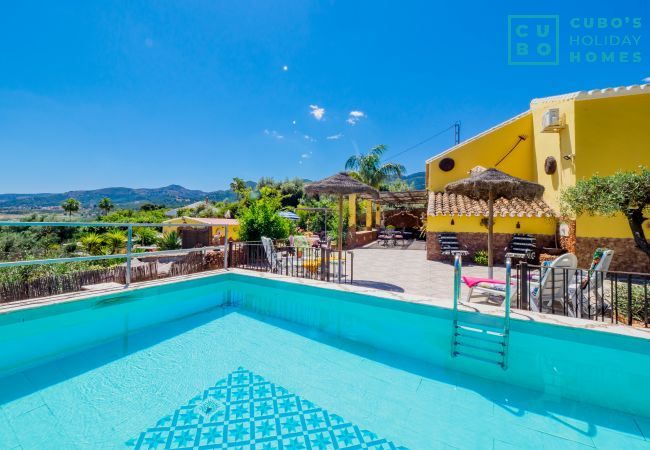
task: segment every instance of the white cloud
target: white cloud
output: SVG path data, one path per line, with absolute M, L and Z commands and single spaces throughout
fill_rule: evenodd
M 344 135 L 341 133 L 339 133 L 334 135 L 328 136 L 325 138 L 328 140 L 337 140 L 343 137 Z
M 301 159 L 308 159 L 312 156 L 312 152 L 311 151 L 307 153 L 303 153 L 301 156 Z
M 311 109 L 310 113 L 315 119 L 319 121 L 322 120 L 325 114 L 325 109 L 316 105 L 309 105 L 310 109 Z
M 303 138 L 308 141 L 313 142 L 316 140 L 312 137 L 306 134 L 302 136 L 304 137 Z
M 283 66 L 283 71 L 288 71 L 288 66 L 286 65 Z
M 364 112 L 356 110 L 354 110 L 349 113 L 348 118 L 346 121 L 351 125 L 356 125 L 357 122 L 363 118 L 367 117 L 366 116 Z
M 650 83 L 650 77 L 647 77 L 642 80 L 646 83 Z
M 276 131 L 275 130 L 271 130 L 265 129 L 264 132 L 265 135 L 270 136 L 276 139 L 282 139 L 285 137 Z

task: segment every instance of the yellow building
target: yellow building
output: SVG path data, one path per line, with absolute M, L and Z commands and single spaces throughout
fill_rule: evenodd
M 562 231 L 569 230 L 569 236 L 559 239 L 556 215 L 559 209 L 559 195 L 562 189 L 594 174 L 608 175 L 620 170 L 636 170 L 641 165 L 650 166 L 650 84 L 579 92 L 532 100 L 528 110 L 433 157 L 426 162 L 426 174 L 429 203 L 427 218 L 427 246 L 429 259 L 438 259 L 436 232 L 457 232 L 460 242 L 473 251 L 486 248 L 486 229 L 481 222 L 486 209 L 478 202 L 443 194 L 445 185 L 451 181 L 467 177 L 470 170 L 476 166 L 493 167 L 514 176 L 541 184 L 545 187 L 543 201 L 533 204 L 502 201 L 494 222 L 496 248 L 505 247 L 514 233 L 535 234 L 540 246 L 553 246 L 560 241 L 578 256 L 581 267 L 587 266 L 595 249 L 600 246 L 616 250 L 611 270 L 650 271 L 648 257 L 635 246 L 627 221 L 621 216 L 610 218 L 582 216 L 562 227 Z M 496 252 L 496 261 L 500 262 L 501 253 Z
M 219 238 L 219 244 L 222 244 L 225 236 L 225 227 L 228 226 L 228 241 L 235 241 L 239 240 L 239 232 L 240 226 L 238 220 L 234 219 L 218 218 L 199 218 L 184 216 L 178 218 L 174 218 L 163 222 L 163 233 L 167 233 L 171 231 L 177 231 L 178 233 L 179 228 L 191 228 L 189 227 L 176 227 L 172 224 L 181 224 L 185 223 L 190 224 L 203 224 L 210 227 L 209 243 L 204 243 L 204 245 L 208 245 L 214 243 L 214 239 L 217 235 Z

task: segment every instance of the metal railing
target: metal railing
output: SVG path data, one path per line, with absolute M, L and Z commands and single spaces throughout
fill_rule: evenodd
M 650 281 L 650 274 L 626 272 L 560 268 L 532 265 L 522 262 L 517 267 L 516 283 L 517 293 L 514 308 L 612 323 L 647 327 L 650 326 L 650 299 L 648 295 L 648 285 Z
M 272 250 L 268 251 L 261 242 L 232 242 L 229 248 L 230 267 L 265 272 L 275 273 L 299 278 L 314 279 L 325 281 L 341 283 L 353 283 L 354 256 L 352 252 L 343 251 L 339 261 L 339 252 L 334 249 L 310 247 L 296 247 L 280 245 L 276 245 Z
M 83 280 L 88 280 L 90 285 L 98 280 L 105 282 L 109 280 L 129 286 L 135 272 L 137 281 L 178 275 L 219 268 L 214 265 L 215 258 L 207 258 L 208 252 L 220 252 L 222 256 L 219 260 L 219 267 L 228 268 L 228 226 L 225 227 L 224 245 L 179 249 L 141 252 L 134 248 L 133 228 L 211 228 L 210 224 L 195 224 L 181 223 L 177 224 L 149 223 L 76 222 L 0 222 L 0 227 L 26 228 L 37 227 L 114 228 L 126 229 L 126 239 L 124 251 L 112 254 L 99 254 L 95 255 L 43 257 L 52 255 L 46 251 L 30 253 L 36 259 L 22 259 L 23 254 L 10 253 L 1 255 L 0 268 L 19 267 L 112 260 L 112 261 L 124 261 L 124 269 L 114 270 L 105 270 L 103 274 L 79 271 L 81 275 L 50 276 L 21 283 L 16 282 L 6 283 L 0 287 L 0 301 L 10 301 L 22 298 L 32 298 L 34 293 L 59 293 L 72 292 L 80 289 Z M 169 272 L 165 275 L 149 265 L 148 269 L 132 267 L 133 260 L 137 258 L 146 261 L 155 260 L 167 257 L 171 259 Z

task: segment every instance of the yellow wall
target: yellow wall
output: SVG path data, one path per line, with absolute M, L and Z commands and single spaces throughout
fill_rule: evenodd
M 555 232 L 555 221 L 553 218 L 503 217 L 496 217 L 494 220 L 494 233 L 501 233 L 512 234 L 516 233 L 553 235 Z M 427 216 L 427 230 L 434 232 L 479 232 L 487 233 L 487 227 L 480 225 L 481 217 L 453 216 L 454 225 L 450 225 L 452 217 L 448 216 Z M 515 227 L 519 221 L 520 228 Z
M 239 240 L 239 225 L 229 225 L 228 230 L 228 240 Z M 199 224 L 200 222 L 191 218 L 175 218 L 169 220 L 165 222 L 166 224 L 195 223 Z M 216 235 L 219 230 L 221 237 L 225 237 L 225 226 L 221 225 L 211 226 L 211 236 Z M 163 233 L 167 233 L 171 231 L 178 231 L 179 227 L 167 226 L 163 226 Z
M 471 169 L 479 165 L 487 168 L 494 167 L 497 162 L 517 143 L 518 135 L 526 135 L 527 139 L 519 144 L 516 149 L 496 168 L 507 173 L 524 179 L 534 181 L 535 175 L 531 161 L 533 157 L 533 127 L 531 114 L 524 114 L 510 123 L 506 124 L 502 127 L 459 145 L 449 152 L 436 157 L 428 163 L 428 169 L 427 188 L 432 191 L 443 191 L 447 183 L 466 177 Z M 455 166 L 451 171 L 447 172 L 441 170 L 438 165 L 441 159 L 448 157 L 454 158 Z
M 575 181 L 595 174 L 608 175 L 620 170 L 637 170 L 639 165 L 650 166 L 650 93 L 573 99 L 568 95 L 532 103 L 530 112 L 466 142 L 439 156 L 427 163 L 427 189 L 434 191 L 442 191 L 447 183 L 467 176 L 469 170 L 477 165 L 492 167 L 511 148 L 519 134 L 525 134 L 530 137 L 518 146 L 498 168 L 506 173 L 542 184 L 545 188 L 544 199 L 555 211 L 559 213 L 559 197 L 563 188 L 574 185 Z M 576 233 L 580 237 L 605 237 L 632 238 L 627 221 L 621 216 L 611 218 L 583 216 L 577 219 Z M 566 128 L 556 133 L 542 133 L 542 115 L 550 108 L 558 108 Z M 427 226 L 430 231 L 461 231 L 456 218 L 456 227 L 440 229 L 436 227 L 443 224 L 442 218 L 430 218 Z M 455 160 L 455 168 L 449 172 L 442 172 L 438 166 L 440 159 L 448 156 Z M 545 159 L 552 155 L 558 164 L 555 174 L 547 175 L 544 170 Z M 574 154 L 568 161 L 562 157 Z M 542 219 L 529 219 L 537 222 Z
M 563 156 L 575 153 L 576 149 L 575 114 L 573 101 L 555 101 L 531 106 L 534 131 L 534 167 L 535 177 L 534 181 L 544 186 L 545 190 L 543 197 L 547 204 L 557 212 L 559 211 L 559 196 L 561 189 L 565 186 L 574 185 L 576 180 L 575 171 L 575 159 L 565 160 Z M 542 116 L 550 108 L 559 108 L 561 118 L 565 124 L 565 128 L 558 133 L 542 133 Z M 554 157 L 557 164 L 557 169 L 555 173 L 550 175 L 546 174 L 544 168 L 545 162 L 548 156 Z
M 602 175 L 609 175 L 619 170 L 637 170 L 640 165 L 650 166 L 650 93 L 609 98 L 603 98 L 576 102 L 576 164 L 577 179 L 586 178 L 595 173 Z M 621 215 L 614 218 L 592 217 L 583 216 L 577 219 L 576 233 L 579 237 L 633 237 L 626 219 Z

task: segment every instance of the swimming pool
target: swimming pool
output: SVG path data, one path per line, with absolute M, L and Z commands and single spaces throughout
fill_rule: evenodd
M 442 308 L 235 274 L 209 277 L 0 315 L 0 448 L 45 449 L 104 448 L 382 449 L 489 448 L 650 448 L 650 404 L 647 388 L 650 377 L 650 341 L 613 334 L 513 320 L 508 371 L 487 363 L 450 356 L 451 312 Z

